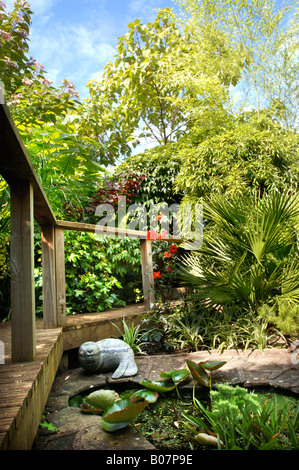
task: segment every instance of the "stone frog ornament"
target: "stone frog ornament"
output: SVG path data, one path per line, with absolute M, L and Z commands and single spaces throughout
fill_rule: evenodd
M 136 375 L 138 371 L 138 369 L 134 359 L 134 354 L 132 348 L 125 342 L 118 339 L 111 338 L 109 339 L 105 339 L 95 342 L 86 342 L 81 345 L 79 349 L 78 357 L 80 365 L 87 371 L 95 373 L 96 372 L 114 371 L 112 378 L 114 379 Z

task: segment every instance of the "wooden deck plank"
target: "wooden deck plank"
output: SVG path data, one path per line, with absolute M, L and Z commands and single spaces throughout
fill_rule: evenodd
M 0 340 L 4 342 L 5 352 L 5 363 L 0 365 L 0 449 L 27 449 L 31 448 L 35 434 L 49 394 L 63 351 L 77 347 L 86 340 L 97 340 L 117 334 L 117 330 L 112 323 L 121 328 L 123 317 L 129 326 L 133 321 L 136 326 L 141 320 L 141 315 L 146 312 L 145 304 L 137 304 L 121 308 L 112 309 L 107 312 L 72 315 L 67 316 L 66 325 L 62 328 L 44 329 L 42 319 L 36 320 L 36 360 L 29 362 L 13 363 L 11 359 L 11 327 L 9 322 L 0 324 Z
M 62 328 L 46 330 L 37 327 L 36 334 L 36 360 L 28 362 L 13 363 L 11 359 L 11 334 L 10 323 L 0 324 L 0 340 L 4 342 L 5 350 L 5 363 L 0 365 L 0 449 L 13 448 L 22 450 L 30 448 L 39 424 L 40 417 L 43 410 L 54 379 L 63 352 L 62 341 Z

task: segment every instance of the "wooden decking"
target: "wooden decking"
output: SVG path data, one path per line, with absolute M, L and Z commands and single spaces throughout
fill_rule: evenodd
M 112 322 L 121 328 L 123 317 L 130 326 L 132 320 L 136 326 L 140 321 L 140 314 L 146 311 L 144 304 L 138 304 L 119 309 L 113 309 L 106 312 L 91 314 L 72 315 L 68 316 L 66 325 L 62 328 L 44 329 L 42 320 L 36 320 L 36 359 L 30 362 L 12 363 L 11 356 L 11 323 L 0 323 L 0 340 L 4 343 L 5 353 L 5 363 L 0 365 L 0 449 L 13 449 L 24 450 L 31 449 L 43 411 L 64 351 L 78 347 L 87 340 L 97 340 L 117 334 L 117 329 L 110 323 Z

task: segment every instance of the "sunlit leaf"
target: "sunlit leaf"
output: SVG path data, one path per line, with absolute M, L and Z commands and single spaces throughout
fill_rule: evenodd
M 117 402 L 104 413 L 101 420 L 101 423 L 105 430 L 109 432 L 113 432 L 124 427 L 128 425 L 145 409 L 149 402 L 145 400 L 141 400 L 137 402 L 133 402 L 129 399 L 125 399 Z
M 143 389 L 135 392 L 130 398 L 131 402 L 136 402 L 140 400 L 145 400 L 150 403 L 152 403 L 156 402 L 159 396 L 159 394 L 155 391 L 147 389 Z
M 216 370 L 220 368 L 225 364 L 226 364 L 226 361 L 218 361 L 214 360 L 216 361 L 207 361 L 198 363 L 198 365 L 202 368 L 206 370 L 212 371 Z
M 186 369 L 176 369 L 178 370 L 174 370 L 166 372 L 161 372 L 160 376 L 163 378 L 171 378 L 174 384 L 177 385 L 187 379 L 189 375 L 189 371 Z
M 160 392 L 168 392 L 174 390 L 176 386 L 175 384 L 171 385 L 169 385 L 169 383 L 165 381 L 154 381 L 144 380 L 140 382 L 140 385 L 144 386 L 152 390 Z
M 199 384 L 204 386 L 207 387 L 209 386 L 209 379 L 207 374 L 204 369 L 203 369 L 197 364 L 192 361 L 186 360 L 188 361 L 186 361 L 192 375 L 193 379 L 199 383 Z

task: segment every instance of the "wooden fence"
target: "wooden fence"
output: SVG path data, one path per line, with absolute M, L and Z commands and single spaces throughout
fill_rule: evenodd
M 11 251 L 10 255 L 11 287 L 12 361 L 17 362 L 34 361 L 36 352 L 35 325 L 34 260 L 34 219 L 38 222 L 41 228 L 42 250 L 43 306 L 43 318 L 44 328 L 54 328 L 65 325 L 66 319 L 65 262 L 64 245 L 64 230 L 71 230 L 95 233 L 96 225 L 57 220 L 36 173 L 29 156 L 7 106 L 0 104 L 0 134 L 1 138 L 0 153 L 0 173 L 9 185 L 11 194 Z M 151 241 L 147 239 L 146 232 L 116 228 L 114 233 L 119 236 L 138 237 L 140 242 L 144 299 L 146 308 L 150 309 L 155 302 L 154 289 L 152 251 Z M 111 233 L 109 227 L 101 227 L 107 234 Z M 182 241 L 169 236 L 168 241 Z

